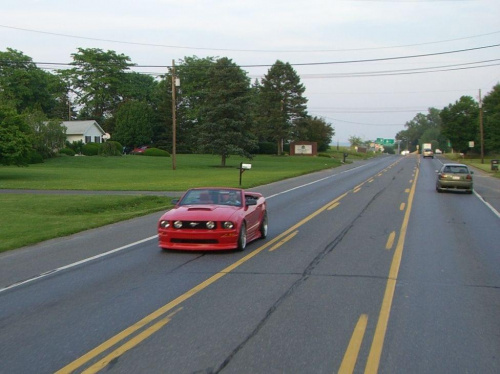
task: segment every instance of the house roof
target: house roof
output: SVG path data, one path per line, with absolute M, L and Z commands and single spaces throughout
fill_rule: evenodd
M 80 135 L 85 134 L 90 127 L 95 126 L 104 136 L 105 132 L 98 123 L 94 120 L 90 120 L 80 121 L 76 120 L 74 121 L 63 121 L 61 124 L 67 128 L 66 133 L 66 134 L 71 135 Z

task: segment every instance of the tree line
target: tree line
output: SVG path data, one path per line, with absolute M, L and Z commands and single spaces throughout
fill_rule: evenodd
M 429 108 L 427 113 L 419 113 L 410 121 L 405 124 L 405 129 L 397 133 L 396 139 L 401 141 L 401 146 L 413 152 L 418 146 L 421 150 L 423 143 L 431 143 L 434 150 L 439 149 L 445 152 L 453 151 L 465 154 L 470 153 L 480 154 L 482 142 L 484 154 L 496 155 L 500 153 L 500 84 L 496 84 L 480 103 L 469 96 L 463 96 L 458 100 L 442 109 Z M 481 122 L 483 135 L 481 140 Z
M 333 127 L 322 118 L 309 115 L 307 111 L 307 99 L 304 95 L 305 89 L 298 75 L 290 64 L 277 60 L 260 80 L 251 81 L 246 72 L 230 59 L 213 57 L 199 58 L 195 56 L 186 57 L 160 77 L 130 71 L 135 65 L 128 56 L 95 48 L 82 49 L 71 55 L 72 61 L 67 68 L 46 71 L 38 67 L 31 58 L 16 50 L 8 48 L 5 52 L 0 52 L 0 164 L 25 164 L 34 159 L 53 157 L 55 150 L 64 145 L 65 133 L 62 120 L 96 120 L 112 139 L 129 148 L 147 145 L 170 151 L 173 145 L 173 109 L 176 115 L 176 148 L 178 153 L 210 153 L 220 155 L 223 167 L 230 154 L 250 157 L 257 153 L 284 153 L 284 145 L 294 140 L 317 141 L 319 151 L 326 151 L 335 132 Z M 172 87 L 173 74 L 181 83 L 180 87 Z M 172 89 L 176 90 L 176 101 L 172 104 Z

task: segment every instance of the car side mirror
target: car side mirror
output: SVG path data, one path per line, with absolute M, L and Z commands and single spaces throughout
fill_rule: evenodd
M 246 199 L 246 201 L 245 201 L 247 206 L 250 206 L 257 205 L 257 201 L 254 199 Z

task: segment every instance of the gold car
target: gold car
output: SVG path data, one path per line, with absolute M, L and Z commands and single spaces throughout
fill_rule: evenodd
M 423 154 L 423 158 L 430 157 L 430 158 L 434 158 L 434 154 L 432 150 L 433 149 L 425 148 L 422 153 Z
M 473 176 L 472 178 L 473 171 L 469 169 L 467 165 L 461 164 L 443 164 L 440 170 L 436 170 L 437 174 L 436 187 L 437 192 L 441 192 L 445 190 L 449 190 L 464 191 L 472 195 L 473 189 Z

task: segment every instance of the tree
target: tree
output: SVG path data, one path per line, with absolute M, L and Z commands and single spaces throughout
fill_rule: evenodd
M 301 95 L 305 92 L 305 88 L 300 82 L 300 78 L 293 68 L 289 63 L 284 63 L 278 60 L 269 70 L 262 80 L 260 90 L 260 104 L 261 112 L 259 116 L 260 120 L 267 127 L 269 136 L 273 140 L 278 144 L 278 154 L 283 153 L 283 142 L 291 139 L 293 128 L 297 121 L 306 117 L 307 115 L 306 107 L 307 99 Z
M 5 165 L 11 165 L 26 166 L 28 163 L 29 156 L 32 146 L 28 127 L 21 116 L 17 114 L 14 108 L 6 106 L 0 106 L 0 164 Z
M 176 75 L 180 80 L 181 85 L 177 97 L 177 150 L 183 149 L 187 151 L 196 152 L 198 140 L 197 125 L 205 121 L 203 117 L 202 108 L 206 99 L 212 81 L 210 75 L 211 69 L 216 63 L 216 57 L 199 58 L 193 55 L 192 57 L 185 57 L 176 68 Z M 166 86 L 169 97 L 171 98 L 171 73 L 167 78 Z M 166 111 L 170 112 L 171 104 L 171 99 Z
M 351 147 L 353 147 L 361 145 L 364 143 L 361 137 L 355 136 L 350 136 L 348 139 L 348 140 L 351 145 Z
M 415 150 L 417 145 L 421 145 L 425 142 L 432 143 L 435 148 L 445 149 L 447 141 L 441 134 L 441 124 L 440 111 L 435 108 L 428 108 L 428 114 L 419 113 L 410 121 L 405 124 L 406 130 L 401 131 L 396 134 L 396 139 L 402 141 L 407 148 L 411 151 Z
M 73 68 L 65 70 L 60 70 L 61 76 L 66 80 L 72 91 L 76 96 L 76 103 L 82 106 L 79 116 L 80 119 L 93 119 L 100 123 L 107 131 L 106 124 L 106 120 L 110 118 L 122 99 L 120 91 L 127 79 L 124 72 L 134 65 L 130 63 L 130 58 L 122 54 L 118 54 L 114 51 L 109 51 L 105 52 L 100 49 L 88 49 L 78 48 L 78 53 L 72 53 L 73 62 L 71 62 Z
M 458 101 L 444 108 L 441 112 L 440 116 L 442 120 L 442 132 L 450 141 L 454 149 L 465 154 L 470 150 L 469 145 L 469 141 L 474 141 L 476 145 L 479 145 L 478 139 L 479 131 L 479 120 L 478 122 L 479 110 L 478 105 L 471 96 L 462 96 Z
M 483 119 L 484 141 L 484 148 L 486 152 L 500 152 L 500 84 L 497 84 L 489 94 L 484 97 L 483 104 Z
M 335 132 L 331 125 L 321 118 L 317 117 L 312 117 L 308 116 L 308 117 L 298 120 L 296 124 L 297 134 L 296 132 L 295 140 L 302 140 L 316 142 L 317 144 L 317 150 L 320 152 L 327 151 L 332 137 L 334 136 Z
M 200 113 L 202 120 L 196 127 L 198 138 L 199 151 L 221 155 L 221 166 L 225 166 L 227 157 L 234 154 L 250 157 L 250 153 L 256 145 L 256 141 L 248 131 L 250 122 L 249 115 L 249 80 L 244 71 L 227 58 L 220 58 L 209 70 L 206 95 L 201 102 Z
M 49 118 L 60 118 L 60 110 L 66 96 L 66 91 L 64 83 L 58 76 L 46 72 L 38 68 L 31 58 L 18 51 L 8 48 L 6 52 L 0 52 L 0 102 L 7 103 L 11 103 L 16 109 L 19 114 L 27 109 L 31 110 L 36 109 L 43 111 Z
M 66 138 L 66 127 L 62 125 L 61 120 L 48 120 L 47 116 L 42 112 L 34 110 L 23 113 L 23 118 L 25 122 L 30 128 L 30 132 L 32 136 L 32 146 L 34 150 L 44 158 L 48 158 L 53 157 L 56 150 L 63 148 Z
M 134 72 L 126 72 L 122 75 L 122 79 L 119 85 L 118 90 L 119 96 L 121 97 L 121 101 L 133 100 L 151 102 L 154 96 L 155 90 L 158 84 L 158 82 L 151 76 Z
M 124 146 L 131 147 L 133 148 L 138 146 L 151 144 L 153 135 L 153 125 L 154 112 L 150 105 L 143 101 L 135 101 L 131 100 L 120 105 L 116 113 L 116 118 L 115 131 L 113 135 L 113 139 L 119 142 Z

